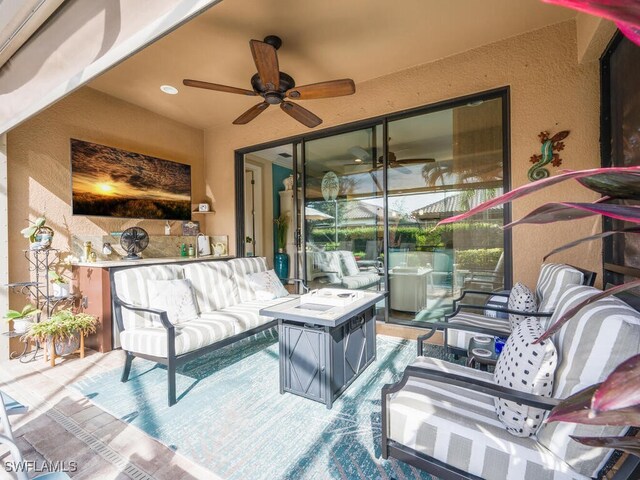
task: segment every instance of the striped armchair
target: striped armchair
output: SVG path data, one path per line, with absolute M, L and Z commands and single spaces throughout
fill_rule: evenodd
M 445 346 L 449 352 L 459 355 L 466 355 L 470 339 L 475 335 L 482 333 L 494 336 L 507 337 L 511 331 L 511 325 L 507 318 L 509 314 L 516 314 L 520 312 L 507 310 L 506 306 L 475 305 L 459 303 L 468 295 L 483 296 L 493 298 L 494 303 L 497 296 L 509 299 L 511 291 L 493 292 L 466 290 L 460 297 L 454 301 L 454 312 L 444 318 L 447 323 L 461 325 L 462 329 L 445 329 Z M 526 313 L 530 316 L 548 319 L 554 311 L 561 294 L 571 285 L 594 285 L 596 273 L 568 265 L 547 263 L 542 265 L 538 279 L 535 294 L 537 298 L 537 312 Z M 505 314 L 501 315 L 490 314 L 491 312 Z M 475 314 L 473 310 L 481 312 Z
M 399 383 L 385 386 L 382 391 L 382 456 L 400 459 L 443 479 L 477 479 L 498 480 L 525 479 L 580 480 L 597 477 L 611 456 L 612 450 L 588 447 L 573 441 L 569 436 L 614 436 L 624 434 L 629 427 L 580 425 L 560 422 L 540 425 L 532 436 L 516 436 L 509 432 L 498 416 L 495 397 L 548 411 L 561 399 L 602 381 L 617 365 L 640 352 L 640 313 L 617 298 L 609 297 L 598 300 L 582 309 L 551 339 L 557 353 L 557 363 L 550 397 L 524 393 L 517 368 L 513 377 L 513 388 L 500 386 L 493 374 L 426 357 L 419 357 L 406 369 Z M 551 322 L 582 301 L 598 293 L 597 289 L 586 286 L 567 287 L 560 297 Z M 640 473 L 635 457 L 631 457 L 630 467 L 614 478 L 637 479 Z

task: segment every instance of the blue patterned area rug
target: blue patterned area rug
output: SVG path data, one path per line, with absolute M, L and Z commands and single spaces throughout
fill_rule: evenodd
M 221 477 L 231 479 L 366 479 L 431 479 L 430 475 L 394 459 L 387 461 L 380 458 L 381 414 L 381 386 L 399 379 L 403 370 L 416 356 L 416 342 L 382 335 L 377 336 L 377 358 L 335 402 L 330 411 L 322 404 L 288 393 L 279 394 L 277 331 L 269 330 L 190 362 L 179 370 L 177 381 L 178 403 L 170 409 L 167 405 L 167 383 L 165 367 L 140 359 L 134 359 L 130 380 L 126 383 L 120 383 L 121 370 L 114 370 L 74 384 L 76 388 L 101 408 L 124 421 L 136 426 L 171 448 L 191 458 Z M 442 347 L 429 346 L 431 356 L 443 357 Z

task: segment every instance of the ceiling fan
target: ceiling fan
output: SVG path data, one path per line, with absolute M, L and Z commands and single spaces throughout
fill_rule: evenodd
M 251 83 L 253 90 L 239 88 L 190 79 L 184 79 L 183 84 L 187 86 L 250 96 L 263 96 L 264 101 L 253 106 L 233 121 L 233 124 L 247 124 L 270 106 L 279 104 L 283 111 L 299 122 L 310 128 L 315 127 L 322 123 L 322 119 L 303 107 L 286 99 L 298 99 L 302 100 L 328 98 L 355 94 L 355 85 L 352 79 L 344 79 L 322 82 L 296 87 L 294 79 L 289 75 L 279 70 L 277 50 L 282 44 L 282 40 L 278 36 L 271 35 L 266 37 L 263 41 L 253 40 L 249 42 L 257 73 L 252 76 Z
M 418 158 L 398 159 L 395 153 L 389 150 L 387 157 L 389 168 L 395 168 L 403 174 L 409 174 L 414 173 L 404 165 L 432 163 L 435 162 L 435 158 Z M 361 164 L 370 160 L 370 154 L 362 147 L 357 146 L 349 149 L 349 151 L 355 158 L 354 164 Z M 383 157 L 380 156 L 374 169 L 380 169 L 383 165 Z

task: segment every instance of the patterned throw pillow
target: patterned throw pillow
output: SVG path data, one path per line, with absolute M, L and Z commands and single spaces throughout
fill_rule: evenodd
M 166 310 L 169 321 L 173 324 L 177 324 L 197 318 L 199 314 L 191 284 L 188 279 L 175 279 L 171 280 L 148 280 L 147 285 L 149 301 L 149 306 L 155 309 Z M 154 318 L 153 323 L 160 327 L 159 319 Z
M 511 290 L 508 302 L 508 310 L 515 310 L 525 312 L 537 312 L 537 303 L 535 294 L 525 285 L 517 282 Z M 524 320 L 531 317 L 521 315 L 509 314 L 509 323 L 510 321 L 512 331 L 515 330 L 515 327 Z
M 518 324 L 508 339 L 496 364 L 494 375 L 494 381 L 496 385 L 512 388 L 519 391 L 547 397 L 552 396 L 554 374 L 557 364 L 557 354 L 556 349 L 550 339 L 537 344 L 532 343 L 543 334 L 543 327 L 537 319 L 529 318 Z M 536 408 L 499 398 L 495 398 L 496 413 L 509 432 L 516 436 L 527 437 L 534 435 L 544 419 L 545 410 Z
M 267 270 L 269 271 L 250 274 L 247 276 L 249 284 L 254 291 L 256 296 L 256 300 L 262 301 L 271 300 L 278 298 L 285 297 L 289 294 L 276 274 L 274 270 Z

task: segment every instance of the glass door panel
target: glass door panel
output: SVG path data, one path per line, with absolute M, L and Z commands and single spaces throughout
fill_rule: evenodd
M 381 266 L 385 217 L 382 199 L 382 142 L 381 127 L 378 126 L 304 142 L 304 233 L 306 252 L 306 279 L 311 288 L 333 287 L 355 289 L 380 289 L 382 285 Z
M 464 212 L 479 203 L 502 193 L 503 183 L 503 155 L 502 98 L 497 98 L 388 122 L 388 159 L 387 178 L 389 231 L 388 235 L 389 321 L 423 321 L 440 318 L 451 310 L 452 300 L 458 297 L 461 289 L 473 287 L 492 291 L 503 289 L 504 279 L 503 208 L 497 208 L 471 220 L 444 227 L 435 227 L 439 220 Z

